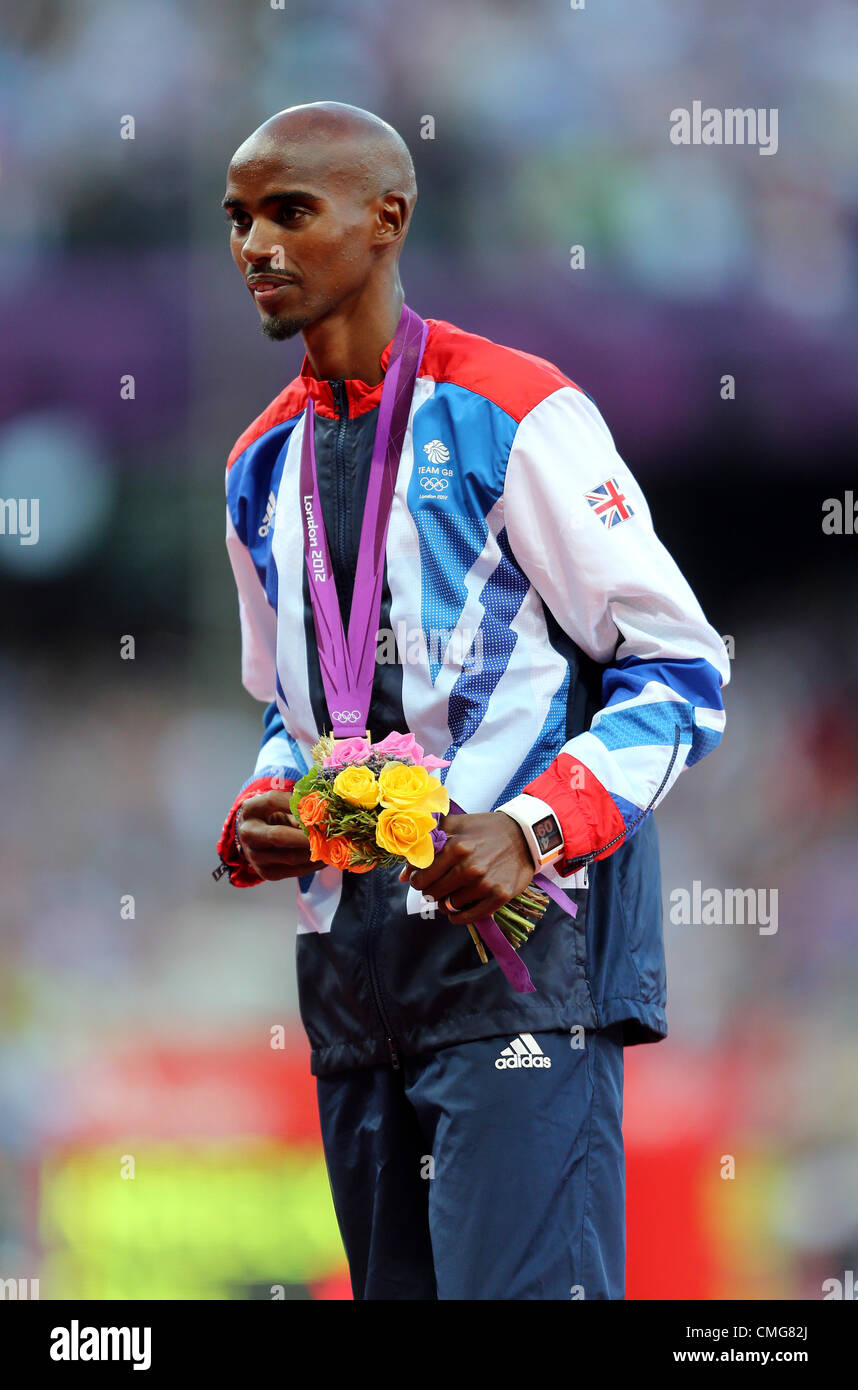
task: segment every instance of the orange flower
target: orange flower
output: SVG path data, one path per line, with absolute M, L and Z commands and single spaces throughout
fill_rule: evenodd
M 329 862 L 327 851 L 328 842 L 322 832 L 314 826 L 310 826 L 308 829 L 310 856 L 312 860 L 319 860 L 325 863 Z
M 351 866 L 350 860 L 357 848 L 352 840 L 344 835 L 327 838 L 319 828 L 311 825 L 308 829 L 310 856 L 312 860 L 319 860 L 327 865 L 357 873 L 365 873 L 376 866 L 373 862 Z
M 317 792 L 308 792 L 297 804 L 298 814 L 305 827 L 315 826 L 323 822 L 326 816 L 326 800 Z
M 344 870 L 348 868 L 351 857 L 353 846 L 351 841 L 348 837 L 340 835 L 333 837 L 326 842 L 326 862 L 339 869 Z

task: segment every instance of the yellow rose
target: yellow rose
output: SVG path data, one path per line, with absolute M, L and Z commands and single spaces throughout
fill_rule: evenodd
M 442 783 L 435 777 L 431 776 L 425 767 L 389 761 L 382 769 L 379 778 L 379 802 L 385 809 L 404 810 L 439 811 L 445 813 L 449 811 L 449 795 Z
M 360 765 L 352 765 L 342 770 L 333 781 L 333 792 L 345 800 L 357 806 L 370 809 L 376 806 L 379 800 L 379 785 L 374 773 L 370 768 Z
M 431 832 L 435 826 L 435 820 L 431 813 L 424 810 L 404 811 L 384 808 L 379 815 L 376 825 L 376 841 L 381 848 L 390 853 L 404 857 L 410 864 L 418 868 L 425 868 L 434 860 L 434 847 L 431 837 Z

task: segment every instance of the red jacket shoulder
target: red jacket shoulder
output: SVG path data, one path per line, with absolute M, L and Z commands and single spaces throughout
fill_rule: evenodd
M 551 362 L 526 352 L 499 344 L 485 337 L 467 332 L 446 321 L 429 319 L 430 329 L 420 373 L 436 380 L 461 386 L 485 397 L 519 421 L 545 397 L 564 387 L 580 389 Z

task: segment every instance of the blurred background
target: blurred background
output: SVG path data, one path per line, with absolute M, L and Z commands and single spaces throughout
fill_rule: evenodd
M 408 302 L 419 312 L 551 359 L 594 397 L 649 499 L 655 523 L 734 655 L 723 748 L 680 781 L 660 811 L 671 1037 L 626 1053 L 630 1298 L 817 1298 L 858 1266 L 856 931 L 858 780 L 855 535 L 823 533 L 823 505 L 855 485 L 858 9 L 840 0 L 604 0 L 576 10 L 564 1 L 292 0 L 288 3 L 36 0 L 5 13 L 0 41 L 0 343 L 0 498 L 40 498 L 39 544 L 0 533 L 0 1279 L 39 1279 L 41 1298 L 271 1298 L 349 1298 L 349 1286 L 321 1154 L 306 1042 L 295 1009 L 292 886 L 238 891 L 210 877 L 223 816 L 256 761 L 261 711 L 240 687 L 237 608 L 223 541 L 223 466 L 235 438 L 299 369 L 303 345 L 265 341 L 229 254 L 220 203 L 231 152 L 270 113 L 299 102 L 334 98 L 371 109 L 398 127 L 414 154 L 420 196 L 401 270 Z M 779 148 L 673 146 L 669 112 L 693 104 L 779 109 Z M 707 888 L 777 891 L 777 930 L 672 921 L 672 893 Z M 585 268 L 570 268 L 571 247 L 584 247 Z

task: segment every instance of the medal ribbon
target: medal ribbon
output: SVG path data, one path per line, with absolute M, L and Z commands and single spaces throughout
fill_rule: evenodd
M 305 412 L 301 453 L 300 484 L 305 556 L 322 678 L 334 736 L 339 738 L 365 734 L 372 692 L 383 579 L 385 548 L 391 507 L 416 378 L 428 331 L 426 323 L 403 303 L 384 378 L 360 538 L 348 634 L 346 638 L 321 507 L 315 459 L 313 401 L 309 398 Z

